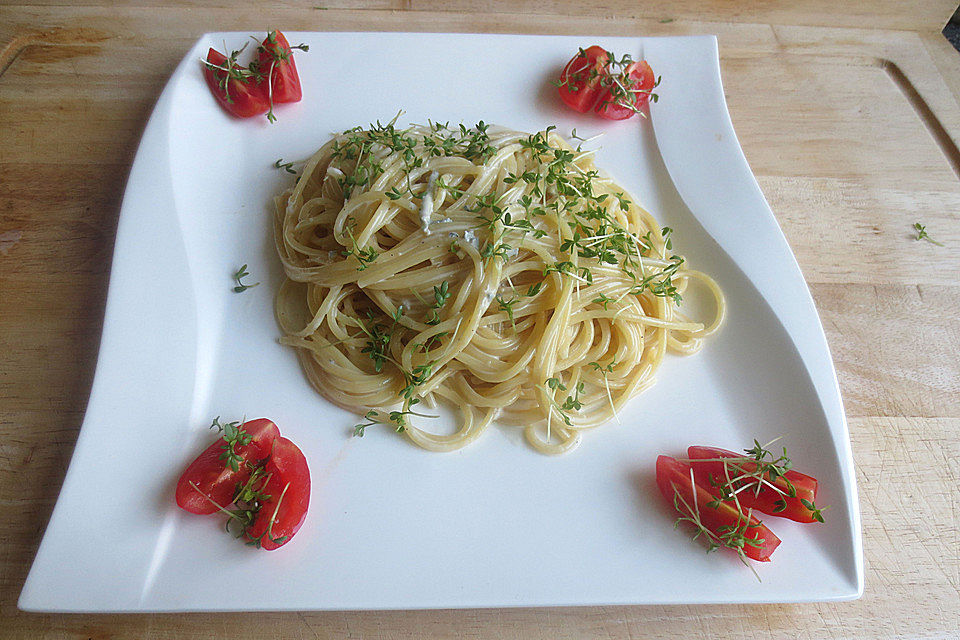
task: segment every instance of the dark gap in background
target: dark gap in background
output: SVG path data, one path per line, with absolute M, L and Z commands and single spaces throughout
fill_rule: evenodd
M 943 30 L 943 34 L 958 52 L 960 52 L 960 7 L 957 8 L 952 17 Z

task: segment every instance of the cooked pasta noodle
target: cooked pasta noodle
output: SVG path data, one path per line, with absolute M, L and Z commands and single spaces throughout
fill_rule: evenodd
M 367 417 L 367 424 L 388 423 L 421 447 L 439 452 L 460 449 L 478 438 L 492 421 L 522 427 L 527 440 L 541 453 L 566 453 L 579 443 L 582 431 L 610 421 L 632 397 L 649 387 L 666 353 L 693 354 L 720 325 L 726 309 L 718 284 L 671 253 L 671 233 L 593 165 L 594 152 L 572 147 L 551 128 L 531 135 L 481 123 L 472 128 L 433 124 L 400 129 L 391 124 L 352 129 L 333 138 L 309 159 L 294 187 L 276 198 L 275 240 L 287 277 L 276 298 L 276 314 L 283 333 L 281 343 L 294 347 L 310 382 L 328 401 Z M 693 279 L 702 283 L 715 299 L 713 318 L 704 324 L 682 313 L 680 299 Z M 448 435 L 432 432 L 422 411 L 439 403 L 458 413 L 458 428 Z

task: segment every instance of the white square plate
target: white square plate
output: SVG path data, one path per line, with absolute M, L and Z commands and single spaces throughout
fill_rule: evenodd
M 111 611 L 412 608 L 838 600 L 858 597 L 863 583 L 859 517 L 848 435 L 833 366 L 813 303 L 794 258 L 742 155 L 725 108 L 715 38 L 617 38 L 375 33 L 296 33 L 288 39 L 310 44 L 310 53 L 296 53 L 304 90 L 303 102 L 278 108 L 279 122 L 231 119 L 214 103 L 202 79 L 200 60 L 209 46 L 237 48 L 249 34 L 205 35 L 184 58 L 159 100 L 140 144 L 122 205 L 99 360 L 87 413 L 60 497 L 18 604 L 26 610 Z M 668 357 L 655 386 L 628 405 L 622 420 L 588 433 L 577 451 L 560 459 L 538 455 L 514 429 L 493 427 L 475 445 L 454 454 L 427 453 L 386 429 L 370 430 L 363 439 L 349 437 L 356 417 L 326 403 L 309 386 L 292 350 L 278 345 L 271 300 L 282 276 L 270 226 L 271 198 L 292 179 L 272 166 L 276 159 L 305 160 L 336 131 L 392 117 L 402 108 L 401 122 L 490 122 L 532 132 L 551 124 L 586 137 L 605 131 L 597 161 L 662 222 L 676 229 L 676 248 L 696 267 L 715 276 L 731 306 L 725 328 L 695 357 Z M 676 531 L 651 478 L 657 453 L 682 455 L 690 443 L 737 449 L 782 435 L 797 467 L 820 478 L 828 522 L 814 526 L 769 518 L 782 543 L 770 564 L 757 565 L 762 584 L 730 553 L 707 554 L 685 531 Z M 270 417 L 303 449 L 311 466 L 314 488 L 308 520 L 296 538 L 277 553 L 257 552 L 222 533 L 219 519 L 192 516 L 175 508 L 172 489 L 181 470 L 214 437 L 206 426 L 215 417 Z M 563 109 L 550 82 L 579 46 L 595 44 L 648 61 L 663 79 L 650 119 L 608 122 Z M 238 295 L 232 292 L 231 274 L 244 262 L 260 286 Z

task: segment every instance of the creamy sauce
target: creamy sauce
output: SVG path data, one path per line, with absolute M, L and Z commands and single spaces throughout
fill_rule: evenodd
M 479 250 L 479 241 L 474 230 L 469 228 L 464 231 L 464 240 L 472 245 Z
M 432 171 L 429 177 L 426 189 L 421 199 L 420 218 L 421 228 L 426 236 L 431 234 L 429 227 L 434 205 L 433 195 L 435 182 L 438 177 L 438 171 Z
M 489 307 L 491 303 L 494 299 L 499 288 L 498 283 L 494 283 L 485 287 L 484 293 L 481 299 L 481 315 L 483 315 Z

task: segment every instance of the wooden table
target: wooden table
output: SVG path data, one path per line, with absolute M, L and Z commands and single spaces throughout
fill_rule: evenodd
M 274 10 L 237 9 L 232 1 L 175 0 L 155 7 L 105 7 L 107 0 L 84 0 L 68 8 L 53 0 L 0 0 L 0 504 L 0 636 L 30 638 L 380 637 L 611 638 L 615 637 L 834 638 L 960 638 L 960 527 L 957 516 L 960 473 L 960 149 L 960 57 L 939 33 L 956 0 L 774 3 L 707 0 L 515 3 L 510 0 L 328 0 L 273 2 Z M 16 600 L 58 493 L 87 402 L 97 351 L 120 198 L 141 130 L 166 78 L 199 33 L 218 30 L 261 31 L 271 26 L 302 30 L 418 30 L 641 35 L 719 34 L 727 99 L 742 146 L 812 288 L 836 362 L 850 426 L 862 508 L 866 574 L 866 594 L 857 602 L 832 604 L 639 607 L 343 613 L 149 615 L 38 615 L 17 612 Z M 920 221 L 943 247 L 914 239 L 913 223 Z

